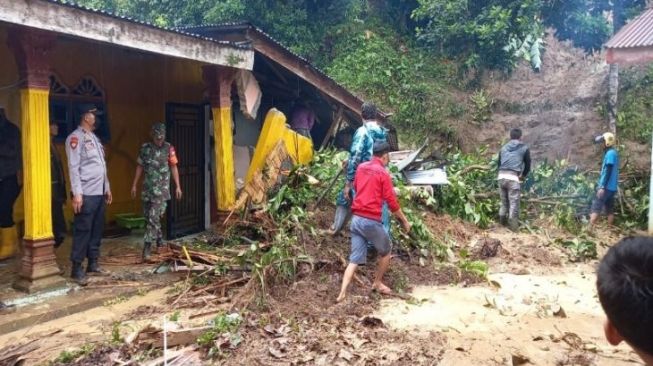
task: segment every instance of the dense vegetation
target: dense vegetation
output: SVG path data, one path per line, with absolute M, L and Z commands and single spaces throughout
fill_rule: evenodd
M 158 25 L 170 27 L 246 20 L 250 21 L 323 69 L 335 79 L 365 98 L 373 100 L 394 114 L 393 120 L 402 133 L 403 142 L 422 140 L 429 135 L 446 143 L 452 141 L 453 133 L 447 126 L 459 120 L 484 121 L 492 111 L 487 102 L 489 98 L 481 89 L 468 98 L 477 87 L 478 76 L 486 69 L 497 69 L 509 72 L 522 57 L 529 60 L 536 69 L 541 52 L 546 52 L 542 37 L 547 27 L 553 27 L 559 38 L 568 39 L 589 52 L 599 49 L 612 33 L 612 18 L 617 28 L 645 6 L 645 0 L 295 0 L 202 0 L 192 1 L 170 0 L 77 0 L 82 4 L 148 20 Z M 476 169 L 464 175 L 452 175 L 452 185 L 439 196 L 442 210 L 484 226 L 495 216 L 496 199 L 480 194 L 493 189 L 494 172 Z M 649 72 L 646 77 L 626 76 L 618 121 L 621 134 L 643 141 L 648 141 L 653 124 L 650 118 L 653 73 Z M 553 176 L 561 179 L 567 195 L 591 195 L 592 180 L 560 163 L 540 166 L 534 175 L 530 194 L 539 196 L 562 194 L 551 187 L 543 189 Z M 644 185 L 626 188 L 628 200 L 622 203 L 629 213 L 624 216 L 630 225 L 643 224 L 646 190 Z M 586 202 L 552 203 L 557 223 L 574 232 L 578 229 L 577 208 Z M 467 165 L 486 164 L 487 154 L 481 153 L 474 156 L 452 155 L 452 171 L 463 171 Z

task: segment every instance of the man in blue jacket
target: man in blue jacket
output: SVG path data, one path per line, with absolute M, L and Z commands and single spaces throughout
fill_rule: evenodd
M 602 143 L 604 146 L 604 154 L 600 177 L 597 187 L 597 192 L 591 206 L 590 223 L 590 228 L 595 224 L 604 208 L 607 215 L 608 224 L 612 225 L 614 221 L 614 203 L 618 188 L 619 166 L 619 157 L 615 148 L 616 140 L 614 134 L 608 132 L 598 136 L 595 140 L 596 143 Z

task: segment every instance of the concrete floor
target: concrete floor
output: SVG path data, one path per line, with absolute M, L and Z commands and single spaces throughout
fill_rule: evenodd
M 103 268 L 111 272 L 111 276 L 97 277 L 90 277 L 90 283 L 88 287 L 82 288 L 69 281 L 68 287 L 59 290 L 30 295 L 14 290 L 11 285 L 16 279 L 20 261 L 19 255 L 12 259 L 0 262 L 0 302 L 15 305 L 0 311 L 0 334 L 4 333 L 87 309 L 98 306 L 109 299 L 119 296 L 128 296 L 133 292 L 164 285 L 177 279 L 177 274 L 170 273 L 162 275 L 153 275 L 154 264 L 119 264 L 111 263 L 111 258 L 126 256 L 132 258 L 137 258 L 141 254 L 143 230 L 119 238 L 103 239 L 101 250 L 101 258 L 100 262 Z M 70 279 L 70 264 L 69 257 L 71 249 L 71 239 L 69 236 L 60 248 L 56 250 L 57 262 L 64 271 L 64 278 Z M 2 316 L 5 314 L 12 314 L 12 316 Z M 105 257 L 106 263 L 101 259 Z

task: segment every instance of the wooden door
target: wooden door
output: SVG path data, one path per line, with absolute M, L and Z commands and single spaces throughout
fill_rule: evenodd
M 204 107 L 199 105 L 172 103 L 166 103 L 167 140 L 175 147 L 179 160 L 178 167 L 183 195 L 182 201 L 177 201 L 174 197 L 174 184 L 171 178 L 171 194 L 172 198 L 167 209 L 167 227 L 166 231 L 168 239 L 172 239 L 199 232 L 204 230 L 205 218 L 205 150 Z

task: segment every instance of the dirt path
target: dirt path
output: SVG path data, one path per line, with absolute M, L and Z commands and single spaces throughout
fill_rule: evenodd
M 506 266 L 506 260 L 495 260 L 491 270 L 499 268 L 503 271 L 489 275 L 490 283 L 470 287 L 454 286 L 423 286 L 415 288 L 412 294 L 418 301 L 419 305 L 410 305 L 403 301 L 384 300 L 376 315 L 392 328 L 420 333 L 434 331 L 446 334 L 447 341 L 440 365 L 514 365 L 523 364 L 546 365 L 627 365 L 640 364 L 638 358 L 627 346 L 611 347 L 604 339 L 602 328 L 604 317 L 595 290 L 595 262 L 587 264 L 566 263 L 556 267 L 548 263 L 538 264 L 537 259 L 548 253 L 553 260 L 557 254 L 557 248 L 551 247 L 538 253 L 533 243 L 542 240 L 537 236 L 499 233 L 489 236 L 501 238 L 506 252 L 518 253 L 517 245 L 524 245 L 533 256 L 522 262 L 522 268 Z M 505 269 L 512 269 L 512 273 L 506 273 Z
M 604 339 L 602 331 L 604 316 L 597 298 L 594 284 L 596 261 L 585 263 L 570 263 L 566 253 L 548 239 L 548 235 L 516 234 L 497 228 L 484 231 L 466 230 L 463 224 L 438 218 L 451 231 L 461 232 L 456 250 L 465 249 L 473 256 L 478 254 L 483 242 L 497 239 L 501 244 L 495 257 L 486 259 L 491 272 L 488 283 L 469 282 L 440 268 L 423 267 L 396 259 L 387 282 L 400 290 L 400 282 L 413 287 L 411 300 L 389 299 L 371 295 L 365 286 L 354 285 L 349 300 L 342 304 L 332 302 L 339 288 L 342 268 L 336 264 L 323 267 L 297 279 L 294 284 L 271 287 L 264 305 L 242 313 L 246 321 L 241 329 L 242 344 L 217 363 L 229 365 L 251 364 L 382 365 L 641 365 L 636 355 L 626 346 L 610 347 Z M 0 344 L 7 345 L 39 340 L 39 347 L 28 355 L 25 365 L 44 364 L 60 355 L 62 351 L 77 348 L 90 343 L 115 350 L 120 346 L 110 342 L 117 330 L 123 338 L 150 323 L 160 328 L 162 316 L 180 310 L 184 324 L 195 327 L 205 324 L 212 316 L 199 317 L 190 322 L 190 315 L 212 309 L 177 308 L 166 304 L 170 287 L 127 299 L 117 299 L 113 303 L 26 329 L 0 336 Z M 101 354 L 78 364 L 94 365 L 107 358 Z M 344 238 L 338 243 L 325 243 L 332 251 L 335 245 L 344 252 L 347 246 Z M 613 243 L 616 239 L 607 233 L 601 236 L 606 243 Z M 122 359 L 135 356 L 127 351 Z

